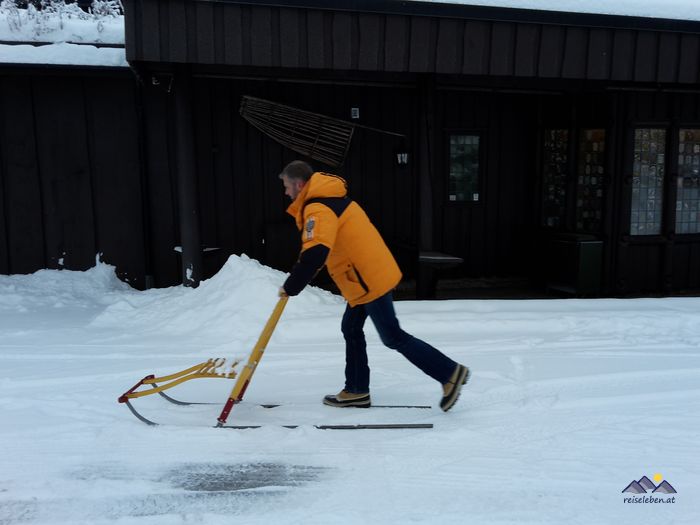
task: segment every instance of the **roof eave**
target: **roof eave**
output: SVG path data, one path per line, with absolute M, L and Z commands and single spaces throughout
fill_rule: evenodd
M 540 10 L 447 3 L 395 0 L 335 0 L 331 5 L 325 0 L 193 0 L 202 3 L 225 3 L 262 6 L 313 9 L 319 10 L 360 12 L 415 16 L 425 16 L 446 18 L 556 25 L 576 26 L 617 29 L 630 29 L 673 32 L 700 33 L 700 21 L 603 14 Z

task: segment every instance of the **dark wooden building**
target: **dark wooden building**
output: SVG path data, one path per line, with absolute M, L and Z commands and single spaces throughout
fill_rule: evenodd
M 0 246 L 7 246 L 0 272 L 19 273 L 55 266 L 61 256 L 70 268 L 87 268 L 98 250 L 137 286 L 162 286 L 213 275 L 231 254 L 243 253 L 284 270 L 295 260 L 293 226 L 284 211 L 287 204 L 276 175 L 286 162 L 298 157 L 249 125 L 238 113 L 242 96 L 250 95 L 404 135 L 404 139 L 358 127 L 341 173 L 391 246 L 407 276 L 422 275 L 419 253 L 439 252 L 463 259 L 447 275 L 470 277 L 520 276 L 553 289 L 584 295 L 658 294 L 700 289 L 700 22 L 380 0 L 288 1 L 126 0 L 126 51 L 132 72 L 0 69 L 2 133 L 0 176 L 3 186 Z M 61 91 L 47 88 L 61 84 L 79 120 L 41 105 Z M 22 235 L 31 223 L 41 225 L 43 241 Z M 67 136 L 85 137 L 60 153 L 54 148 Z M 95 97 L 87 87 L 98 81 L 105 97 Z M 59 138 L 46 129 L 64 129 Z

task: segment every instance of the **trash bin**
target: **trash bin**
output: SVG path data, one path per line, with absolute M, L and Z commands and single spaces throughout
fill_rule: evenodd
M 558 234 L 550 240 L 547 258 L 547 289 L 557 290 L 577 296 L 595 296 L 600 295 L 601 290 L 602 272 L 603 241 L 592 235 L 582 234 Z

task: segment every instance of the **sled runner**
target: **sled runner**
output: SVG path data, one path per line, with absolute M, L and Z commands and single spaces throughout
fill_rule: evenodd
M 226 360 L 222 358 L 212 359 L 176 373 L 159 377 L 151 375 L 145 377 L 118 398 L 118 403 L 124 403 L 139 420 L 149 425 L 159 424 L 145 417 L 136 410 L 130 401 L 156 393 L 172 404 L 184 406 L 189 405 L 212 405 L 216 403 L 180 401 L 164 393 L 164 391 L 190 380 L 201 378 L 237 379 L 214 426 L 218 428 L 241 429 L 261 428 L 262 425 L 225 425 L 233 406 L 241 402 L 268 343 L 287 302 L 289 297 L 282 297 L 278 301 L 248 359 L 247 363 L 239 373 L 233 370 L 238 362 L 234 362 L 228 372 L 222 371 Z M 409 429 L 432 428 L 433 424 L 417 423 L 385 423 L 387 424 L 327 425 L 312 425 L 318 429 L 328 430 L 371 429 Z M 430 406 L 416 405 L 379 405 L 374 408 L 431 408 Z M 301 425 L 280 425 L 286 428 L 297 428 Z M 260 405 L 265 408 L 274 408 L 280 405 Z M 151 386 L 150 390 L 138 390 L 145 385 Z
M 288 297 L 281 297 L 277 303 L 249 357 L 248 362 L 238 375 L 233 369 L 238 362 L 233 363 L 229 372 L 220 371 L 225 363 L 224 358 L 211 359 L 182 371 L 169 375 L 158 377 L 151 375 L 145 377 L 118 398 L 118 403 L 124 403 L 137 418 L 146 423 L 152 425 L 157 424 L 144 417 L 136 411 L 130 400 L 157 393 L 172 403 L 181 405 L 204 404 L 209 403 L 191 403 L 179 401 L 166 395 L 163 391 L 193 379 L 204 378 L 214 378 L 237 379 L 231 392 L 217 421 L 217 426 L 224 425 L 234 404 L 241 401 L 278 321 L 288 300 Z M 153 390 L 137 390 L 144 385 L 150 385 Z M 165 380 L 166 384 L 157 385 Z

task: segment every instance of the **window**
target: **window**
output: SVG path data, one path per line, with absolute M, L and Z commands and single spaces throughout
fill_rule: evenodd
M 543 205 L 542 224 L 549 227 L 566 229 L 567 225 L 567 201 L 571 195 L 570 204 L 575 203 L 575 212 L 573 225 L 576 232 L 599 233 L 602 229 L 605 186 L 605 147 L 606 133 L 605 129 L 584 129 L 578 129 L 578 148 L 571 160 L 569 153 L 569 144 L 572 133 L 566 129 L 546 129 L 543 145 Z M 575 177 L 569 176 L 575 169 Z
M 475 202 L 480 200 L 479 188 L 480 176 L 480 136 L 475 134 L 451 134 L 449 139 L 450 151 L 448 191 L 449 201 L 454 202 Z
M 567 129 L 545 129 L 543 160 L 543 208 L 542 225 L 550 227 L 559 228 L 565 226 L 566 218 L 566 194 L 568 174 L 568 142 L 569 134 Z
M 600 232 L 602 228 L 602 217 L 604 197 L 605 169 L 605 129 L 583 129 L 580 134 L 579 143 L 576 198 L 576 230 L 580 232 Z
M 700 129 L 680 129 L 679 136 L 678 169 L 675 232 L 681 234 L 700 233 Z
M 656 235 L 661 233 L 663 201 L 663 190 L 665 167 L 666 129 L 637 128 L 634 135 L 634 157 L 632 173 L 633 179 L 630 224 L 630 235 Z

